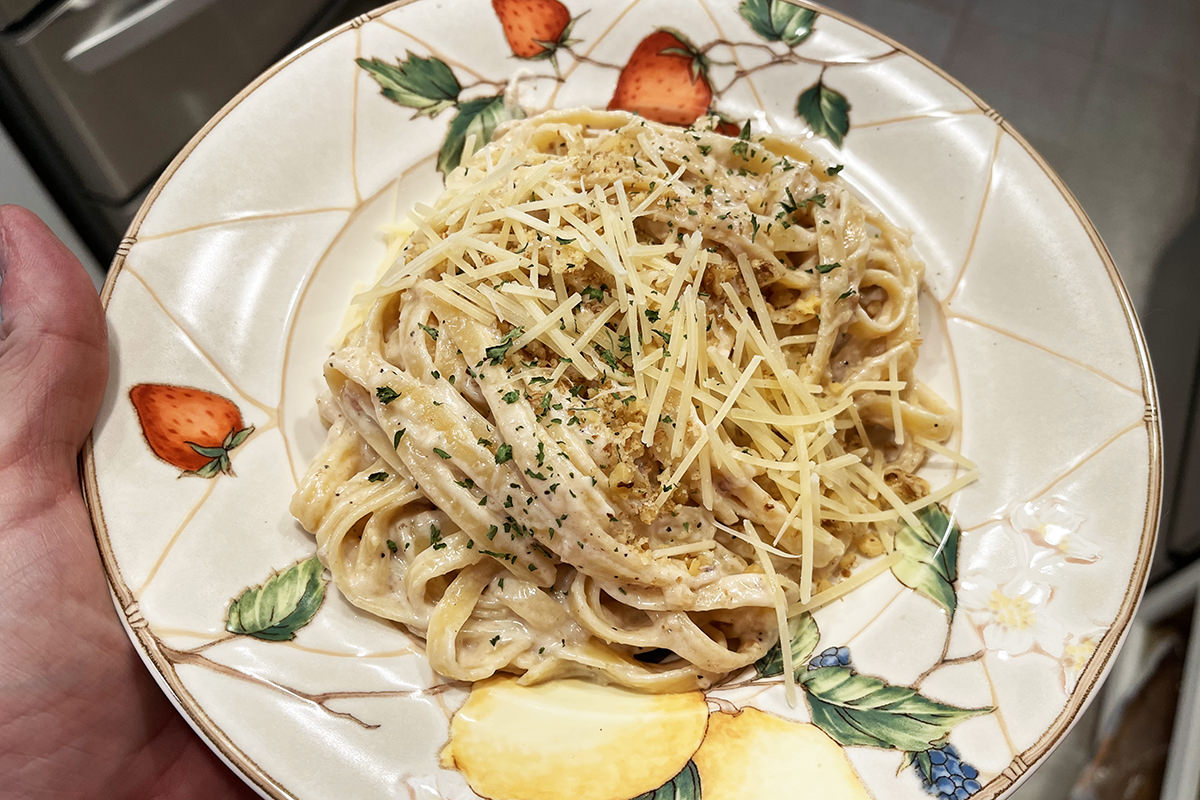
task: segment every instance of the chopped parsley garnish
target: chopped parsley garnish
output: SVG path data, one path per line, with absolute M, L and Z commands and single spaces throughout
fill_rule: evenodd
M 536 473 L 529 469 L 525 469 L 525 474 L 532 478 L 543 481 L 547 479 L 543 473 Z
M 430 523 L 430 540 L 431 548 L 435 550 L 446 548 L 447 544 L 443 541 L 441 532 L 436 523 Z
M 787 197 L 787 201 L 780 201 L 781 208 L 785 214 L 793 214 L 800 206 L 795 199 L 789 187 L 784 189 Z
M 826 169 L 827 174 L 831 176 L 837 175 L 839 173 L 843 170 L 845 165 L 839 164 L 830 167 Z
M 520 392 L 516 390 L 511 390 L 503 395 L 502 398 L 506 403 L 511 404 L 517 403 L 521 396 Z
M 837 299 L 840 300 L 844 299 L 856 293 L 855 288 L 850 288 L 841 294 Z
M 485 358 L 489 360 L 491 365 L 495 366 L 501 363 L 510 349 L 514 341 L 520 337 L 524 332 L 524 328 L 519 326 L 509 331 L 501 340 L 498 344 L 489 347 L 485 349 Z
M 574 242 L 576 238 L 571 238 L 569 239 L 561 237 L 555 236 L 556 241 L 561 245 L 566 245 Z
M 502 464 L 512 459 L 512 446 L 505 442 L 498 447 L 495 453 L 494 460 L 496 464 Z
M 659 321 L 660 315 L 658 311 L 652 309 L 648 309 L 645 311 L 645 315 L 648 321 L 652 323 Z
M 370 474 L 367 479 L 370 482 L 381 482 L 387 479 L 390 475 L 386 472 L 381 471 Z
M 538 467 L 543 466 L 545 457 L 545 450 L 544 443 L 540 442 L 539 441 L 537 451 L 537 463 Z
M 826 195 L 822 193 L 817 193 L 800 202 L 800 207 L 802 208 L 810 204 L 814 204 L 820 207 L 824 208 L 826 203 Z
M 605 283 L 598 288 L 590 285 L 582 289 L 580 293 L 583 297 L 592 299 L 596 301 L 602 301 L 604 298 L 604 294 L 608 287 Z
M 386 539 L 386 545 L 389 551 L 394 554 L 397 553 L 398 549 L 396 542 L 391 539 Z
M 757 234 L 759 230 L 759 226 L 758 222 L 757 215 L 752 214 L 751 216 L 752 232 L 751 241 L 754 242 L 756 238 Z
M 400 441 L 406 433 L 406 428 L 400 428 L 394 435 L 393 442 L 394 448 L 398 448 Z
M 389 386 L 382 386 L 376 388 L 376 397 L 384 405 L 389 404 L 401 395 Z
M 617 358 L 611 349 L 601 347 L 599 344 L 593 344 L 593 348 L 606 364 L 613 369 L 619 369 L 619 363 Z
M 450 459 L 451 455 L 445 451 L 439 448 L 433 448 L 433 452 L 441 458 L 444 459 Z
M 739 134 L 738 142 L 731 146 L 731 152 L 744 158 L 748 157 L 749 147 L 749 140 L 751 132 L 751 124 L 749 119 L 744 124 Z
M 829 263 L 816 265 L 816 269 L 819 273 L 824 274 L 831 272 L 833 270 L 842 266 L 840 262 L 833 262 Z
M 439 331 L 436 329 L 418 322 L 418 327 L 426 333 L 433 341 L 437 341 L 439 336 Z

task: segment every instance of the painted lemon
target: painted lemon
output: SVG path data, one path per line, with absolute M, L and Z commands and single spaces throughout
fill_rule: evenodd
M 520 686 L 514 678 L 498 677 L 476 684 L 467 701 L 451 720 L 449 742 L 441 754 L 444 767 L 459 770 L 476 793 L 491 800 L 625 800 L 658 788 L 679 773 L 700 745 L 709 716 L 703 693 L 654 695 L 577 680 L 559 680 L 533 686 Z
M 803 786 L 803 796 L 832 800 L 871 800 L 841 747 L 815 725 L 789 721 L 753 708 L 746 708 L 735 714 L 720 712 L 711 715 L 704 741 L 693 758 L 699 773 L 703 800 L 748 800 L 769 797 L 791 797 Z

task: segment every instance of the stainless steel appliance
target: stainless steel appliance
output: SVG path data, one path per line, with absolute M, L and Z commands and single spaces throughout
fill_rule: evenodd
M 174 155 L 203 124 L 257 74 L 298 45 L 342 21 L 378 5 L 378 1 L 311 0 L 0 0 L 0 120 L 99 261 L 106 264 L 150 185 Z

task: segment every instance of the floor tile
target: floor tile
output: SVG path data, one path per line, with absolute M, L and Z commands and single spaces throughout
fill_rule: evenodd
M 1106 60 L 1165 82 L 1180 85 L 1193 91 L 1200 91 L 1200 47 L 1195 46 L 1200 37 L 1200 4 L 1186 0 L 1115 0 L 1100 52 Z
M 973 5 L 970 16 L 970 22 L 991 27 L 1001 28 L 1019 36 L 1022 41 L 1030 45 L 1042 45 L 1087 55 L 1096 50 L 1104 27 L 1109 6 L 1113 0 L 1007 0 L 1003 3 L 982 0 Z M 1020 49 L 1013 51 L 1014 57 L 1020 58 Z
M 832 7 L 890 37 L 936 63 L 940 63 L 945 57 L 952 38 L 954 26 L 959 13 L 955 3 L 940 3 L 923 0 L 838 0 Z
M 946 62 L 947 70 L 994 107 L 1030 140 L 1065 142 L 1071 134 L 1078 109 L 1082 104 L 1092 57 L 1033 41 L 1021 33 L 973 18 L 966 21 L 956 35 Z
M 1194 210 L 1196 189 L 1200 179 L 1200 161 L 1197 144 L 1200 133 L 1200 94 L 1110 65 L 1099 65 L 1094 72 L 1074 136 L 1074 151 L 1060 172 L 1094 222 L 1111 250 L 1137 306 L 1142 307 L 1157 258 Z

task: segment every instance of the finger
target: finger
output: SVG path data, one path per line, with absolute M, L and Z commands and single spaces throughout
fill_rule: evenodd
M 0 395 L 5 398 L 4 426 L 0 426 L 0 464 L 33 457 L 71 463 L 95 419 L 107 377 L 108 355 L 103 310 L 90 278 L 75 257 L 33 213 L 14 205 L 0 206 L 0 348 Z

